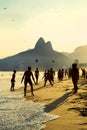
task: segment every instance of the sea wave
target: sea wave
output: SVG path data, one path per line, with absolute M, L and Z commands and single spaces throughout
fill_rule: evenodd
M 44 128 L 45 128 L 45 127 L 44 123 L 51 120 L 55 119 L 59 117 L 58 115 L 55 115 L 47 113 L 44 111 L 45 105 L 46 104 L 36 103 L 32 101 L 27 101 L 21 96 L 24 96 L 20 93 L 13 92 L 15 93 L 5 92 L 3 91 L 0 96 L 0 130 L 40 130 Z

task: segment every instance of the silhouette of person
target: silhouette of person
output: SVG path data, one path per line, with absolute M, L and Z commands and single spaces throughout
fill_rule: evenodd
M 15 83 L 16 71 L 17 70 L 13 70 L 13 72 L 11 80 L 11 86 L 10 91 L 14 91 Z
M 36 84 L 38 84 L 39 72 L 38 68 L 36 68 L 35 72 Z
M 86 74 L 85 68 L 81 68 L 82 72 L 82 78 L 84 78 L 85 80 Z
M 69 68 L 68 75 L 69 80 L 71 77 L 71 70 L 73 69 Z
M 78 86 L 77 86 L 79 78 L 79 68 L 78 70 L 77 65 L 78 64 L 74 63 L 72 65 L 71 75 L 74 88 L 74 93 L 76 93 L 78 89 Z
M 51 67 L 50 69 L 50 77 L 53 84 L 54 82 L 54 77 L 55 73 L 53 69 Z
M 60 81 L 62 81 L 63 77 L 63 69 L 59 69 L 57 74 L 59 82 Z
M 27 71 L 24 72 L 21 82 L 22 83 L 24 79 L 24 96 L 26 96 L 27 84 L 28 82 L 30 84 L 31 88 L 31 93 L 34 97 L 33 90 L 33 84 L 31 78 L 31 76 L 35 84 L 35 80 L 33 74 L 31 70 L 31 67 L 29 66 Z
M 53 84 L 51 80 L 50 73 L 49 69 L 48 68 L 47 72 L 44 73 L 44 79 L 45 77 L 44 82 L 44 86 L 46 86 L 47 81 L 49 81 L 51 86 L 53 86 Z
M 69 76 L 68 75 L 68 69 L 65 69 L 65 77 Z
M 47 72 L 46 74 L 46 69 L 43 75 L 42 80 L 43 78 L 45 83 L 45 81 Z

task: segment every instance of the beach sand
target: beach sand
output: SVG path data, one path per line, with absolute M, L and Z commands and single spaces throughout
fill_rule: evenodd
M 87 79 L 80 79 L 79 82 L 78 87 L 79 85 L 78 93 L 73 94 L 73 85 L 71 79 L 65 79 L 59 83 L 57 79 L 54 82 L 54 86 L 50 86 L 49 82 L 47 82 L 47 84 L 44 88 L 43 84 L 45 83 L 41 82 L 37 85 L 34 85 L 34 92 L 35 96 L 31 96 L 30 89 L 30 87 L 27 88 L 27 93 L 26 100 L 31 100 L 35 102 L 45 103 L 45 111 L 49 113 L 59 115 L 60 117 L 54 120 L 50 121 L 46 123 L 46 128 L 43 129 L 46 130 L 87 130 Z M 15 91 L 22 92 L 23 92 L 23 88 L 20 88 Z

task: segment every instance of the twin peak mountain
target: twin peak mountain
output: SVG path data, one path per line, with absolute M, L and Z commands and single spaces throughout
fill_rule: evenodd
M 37 51 L 42 52 L 49 52 L 53 51 L 53 49 L 50 41 L 46 42 L 45 42 L 43 38 L 41 37 L 37 42 L 34 49 Z
M 31 66 L 33 70 L 37 67 L 40 69 L 38 70 L 45 70 L 49 68 L 55 68 L 53 69 L 58 70 L 58 68 L 66 67 L 70 67 L 71 63 L 71 62 L 70 58 L 69 58 L 63 54 L 54 50 L 52 47 L 52 45 L 50 41 L 46 42 L 45 42 L 43 38 L 41 37 L 36 43 L 34 48 L 33 49 L 29 49 L 25 51 L 19 53 L 15 55 L 5 58 L 0 60 L 0 70 L 4 70 L 4 71 L 8 70 L 12 70 L 15 69 L 19 71 L 20 70 L 24 70 L 28 67 L 26 66 Z M 38 62 L 37 64 L 36 62 L 36 58 Z

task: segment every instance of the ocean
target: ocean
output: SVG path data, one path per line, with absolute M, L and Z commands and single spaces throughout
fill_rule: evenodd
M 55 115 L 47 113 L 44 111 L 45 105 L 46 104 L 36 103 L 31 100 L 27 101 L 23 96 L 23 92 L 19 92 L 13 91 L 15 92 L 10 92 L 10 80 L 13 72 L 5 72 L 1 71 L 0 74 L 0 130 L 41 130 L 45 128 L 46 127 L 44 123 L 51 120 L 55 119 L 59 117 L 58 115 Z M 16 75 L 16 89 L 19 88 L 23 87 L 23 84 L 21 84 L 21 79 L 24 72 L 17 72 Z M 40 74 L 40 80 L 42 79 L 43 73 L 42 71 Z

